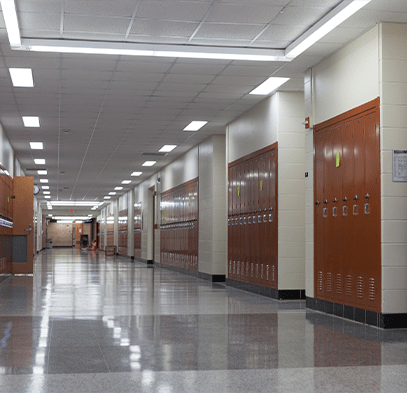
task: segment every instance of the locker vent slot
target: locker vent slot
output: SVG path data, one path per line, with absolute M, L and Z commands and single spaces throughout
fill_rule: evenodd
M 276 266 L 272 265 L 271 278 L 271 279 L 274 283 L 275 279 L 275 267 Z
M 336 293 L 339 295 L 343 294 L 342 293 L 342 278 L 341 274 L 337 274 L 336 277 Z
M 249 275 L 249 264 L 247 261 L 246 266 L 246 277 L 250 276 Z
M 251 264 L 251 275 L 252 279 L 254 275 L 254 266 L 252 262 Z
M 269 278 L 269 265 L 267 265 L 266 268 L 266 279 L 268 282 Z
M 359 276 L 357 280 L 357 297 L 360 299 L 364 298 L 363 297 L 363 277 Z
M 327 281 L 326 286 L 327 292 L 332 292 L 332 275 L 329 271 L 329 273 L 327 273 Z
M 236 261 L 233 261 L 233 275 L 237 274 L 236 273 Z
M 323 286 L 323 275 L 322 271 L 319 271 L 318 274 L 318 291 L 321 292 L 322 292 Z
M 232 272 L 232 262 L 230 259 L 229 264 L 229 274 L 233 273 Z
M 369 300 L 371 301 L 375 301 L 375 280 L 374 278 L 370 278 L 369 281 Z
M 241 265 L 241 276 L 244 276 L 244 262 L 242 262 Z
M 264 273 L 263 275 L 264 271 L 263 268 L 263 264 L 261 264 L 261 277 L 260 277 L 262 281 L 264 278 Z
M 236 270 L 236 274 L 239 275 L 240 269 L 240 261 L 238 261 L 237 264 Z
M 259 275 L 259 266 L 260 265 L 256 264 L 256 279 L 258 279 Z
M 346 295 L 348 296 L 352 296 L 352 276 L 348 275 L 347 274 L 346 281 Z

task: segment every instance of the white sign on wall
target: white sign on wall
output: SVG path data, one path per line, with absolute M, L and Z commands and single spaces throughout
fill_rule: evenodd
M 407 182 L 407 150 L 393 150 L 393 182 Z

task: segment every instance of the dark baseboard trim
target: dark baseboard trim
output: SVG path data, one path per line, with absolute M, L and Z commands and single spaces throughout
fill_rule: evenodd
M 128 255 L 121 254 L 117 254 L 116 255 L 121 257 L 122 258 L 133 259 L 135 258 Z
M 147 260 L 147 264 L 149 265 L 153 265 L 154 263 L 154 261 L 152 260 Z
M 305 290 L 278 290 L 274 288 L 271 288 L 239 281 L 231 279 L 226 279 L 226 285 L 243 290 L 249 292 L 275 299 L 282 300 L 305 300 Z
M 355 307 L 324 300 L 308 297 L 306 297 L 306 308 L 321 312 L 368 325 L 385 329 L 390 329 L 407 328 L 407 313 L 397 314 L 385 314 L 379 313 L 369 310 L 362 309 Z
M 193 270 L 191 270 L 174 266 L 162 263 L 160 263 L 156 262 L 155 265 L 159 267 L 178 272 L 179 273 L 183 274 L 214 283 L 225 282 L 226 276 L 217 274 L 218 275 L 213 275 Z

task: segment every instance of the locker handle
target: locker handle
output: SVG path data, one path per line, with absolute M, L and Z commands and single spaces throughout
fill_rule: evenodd
M 353 198 L 356 202 L 358 198 L 356 194 Z
M 317 200 L 316 202 L 315 202 L 316 207 L 317 206 L 321 203 Z
M 262 210 L 265 212 L 268 210 L 265 208 Z
M 347 197 L 345 196 L 342 200 L 345 202 L 347 202 Z
M 368 201 L 370 196 L 369 195 L 369 194 L 367 194 L 364 196 Z
M 271 207 L 270 206 L 269 211 L 272 211 L 274 209 Z
M 328 202 L 326 198 L 323 202 L 326 206 Z
M 334 202 L 336 205 L 337 201 L 337 198 L 334 198 L 333 200 L 333 204 Z

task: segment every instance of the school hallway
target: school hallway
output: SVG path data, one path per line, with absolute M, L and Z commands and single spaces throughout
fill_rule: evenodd
M 279 301 L 246 292 L 220 284 L 212 283 L 165 269 L 121 257 L 106 257 L 103 252 L 82 252 L 77 249 L 55 248 L 40 252 L 34 260 L 34 276 L 11 276 L 0 285 L 0 392 L 11 392 L 234 392 L 405 392 L 407 365 L 407 336 L 405 330 L 384 330 L 305 309 L 305 301 Z

